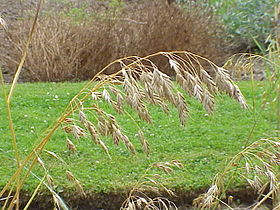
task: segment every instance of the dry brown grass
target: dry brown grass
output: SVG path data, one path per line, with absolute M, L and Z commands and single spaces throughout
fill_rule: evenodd
M 150 169 L 155 168 L 165 171 L 167 173 L 173 172 L 173 168 L 183 168 L 183 166 L 178 160 L 174 160 L 169 162 L 159 162 L 154 164 L 146 170 L 146 172 L 134 186 L 129 193 L 127 199 L 123 203 L 120 209 L 123 210 L 140 210 L 144 209 L 159 210 L 168 210 L 172 209 L 176 210 L 178 209 L 176 205 L 166 197 L 163 197 L 163 193 L 164 194 L 169 197 L 177 197 L 174 193 L 161 184 L 160 175 L 156 174 L 150 175 L 148 173 Z
M 239 53 L 230 57 L 228 61 L 225 63 L 223 67 L 230 70 L 231 77 L 235 80 L 251 80 L 249 79 L 258 80 L 266 80 L 266 72 L 270 72 L 273 68 L 271 62 L 267 61 L 269 60 L 263 56 L 262 56 L 255 54 L 243 53 Z
M 101 67 L 98 61 L 102 59 L 109 60 L 109 58 L 101 57 L 100 50 L 105 50 L 109 52 L 108 45 L 100 42 L 103 30 L 107 30 L 103 27 L 101 33 L 98 32 L 99 25 L 83 26 L 73 25 L 70 20 L 64 19 L 54 19 L 50 17 L 40 18 L 37 24 L 37 30 L 33 38 L 29 53 L 25 63 L 25 71 L 24 76 L 26 80 L 33 81 L 59 81 L 83 79 L 93 76 L 96 72 L 92 70 L 91 75 L 83 76 L 92 69 Z M 26 20 L 17 24 L 13 30 L 21 29 L 18 33 L 14 33 L 12 28 L 9 36 L 13 47 L 6 59 L 9 68 L 14 69 L 22 52 L 22 46 L 25 42 L 25 36 L 29 26 L 29 20 Z M 109 56 L 110 53 L 106 54 Z
M 274 210 L 278 210 L 280 206 L 279 189 L 280 191 L 279 176 L 279 171 L 280 157 L 279 153 L 280 137 L 273 137 L 265 139 L 261 139 L 246 147 L 232 158 L 225 167 L 224 171 L 218 173 L 214 179 L 213 183 L 206 193 L 202 194 L 201 196 L 194 200 L 194 204 L 198 206 L 201 209 L 213 209 L 222 204 L 226 205 L 231 209 L 230 204 L 225 203 L 226 200 L 233 200 L 234 198 L 226 194 L 229 187 L 231 187 L 238 178 L 246 181 L 255 192 L 259 195 L 255 203 L 249 209 L 257 210 L 266 200 L 272 202 Z
M 144 56 L 159 51 L 187 50 L 203 56 L 221 65 L 226 57 L 226 43 L 223 38 L 223 30 L 210 11 L 203 11 L 203 8 L 196 6 L 184 10 L 175 5 L 168 6 L 165 1 L 142 1 L 130 3 L 119 13 L 115 14 L 107 13 L 103 11 L 91 20 L 84 20 L 74 24 L 72 19 L 56 15 L 46 15 L 39 20 L 36 33 L 34 35 L 24 67 L 25 71 L 23 75 L 24 79 L 30 81 L 55 81 L 78 80 L 90 79 L 103 67 L 117 58 L 132 55 Z M 13 25 L 9 26 L 8 35 L 10 45 L 5 54 L 1 55 L 8 69 L 14 70 L 21 56 L 31 21 L 27 20 L 19 21 Z M 163 60 L 154 60 L 155 63 L 162 64 Z M 111 73 L 115 71 L 114 69 L 108 69 L 106 73 Z M 163 68 L 164 72 L 170 74 L 173 72 Z

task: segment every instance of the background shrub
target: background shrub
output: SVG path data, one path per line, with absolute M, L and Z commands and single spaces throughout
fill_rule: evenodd
M 262 47 L 265 43 L 265 41 L 277 26 L 274 8 L 280 0 L 200 0 L 194 1 L 182 0 L 177 1 L 186 4 L 200 4 L 210 8 L 221 18 L 222 22 L 230 35 L 229 38 L 242 43 L 247 46 L 247 49 L 256 46 L 256 43 L 262 45 L 258 47 Z
M 272 32 L 275 25 L 274 18 L 274 7 L 277 1 L 275 0 L 236 0 L 236 1 L 228 10 L 227 14 L 223 14 L 223 20 L 229 31 L 233 36 L 237 36 L 250 45 L 254 44 L 254 40 L 260 43 L 264 43 L 266 39 Z
M 186 9 L 180 8 L 174 5 L 168 6 L 165 1 L 147 1 L 143 0 L 124 4 L 124 1 L 114 1 L 102 6 L 100 10 L 96 10 L 95 5 L 91 11 L 87 8 L 83 6 L 78 9 L 67 9 L 62 13 L 45 12 L 43 17 L 39 20 L 36 33 L 34 35 L 33 39 L 25 65 L 26 70 L 23 74 L 25 80 L 32 81 L 57 81 L 90 79 L 98 71 L 107 64 L 118 58 L 130 55 L 137 55 L 141 56 L 153 53 L 158 51 L 187 50 L 203 56 L 221 65 L 227 56 L 228 48 L 226 47 L 228 43 L 224 40 L 225 34 L 222 28 L 211 11 L 205 10 L 201 6 L 193 4 Z M 17 62 L 21 56 L 22 49 L 30 26 L 30 20 L 27 19 L 16 22 L 10 29 L 10 47 L 6 50 L 7 52 L 3 59 L 7 65 L 9 69 L 15 69 Z M 75 14 L 79 17 L 75 20 Z

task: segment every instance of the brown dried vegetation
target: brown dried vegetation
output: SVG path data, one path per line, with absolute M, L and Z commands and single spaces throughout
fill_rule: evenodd
M 212 185 L 207 192 L 203 194 L 194 200 L 194 204 L 201 209 L 213 209 L 222 203 L 228 205 L 221 200 L 232 200 L 232 196 L 228 196 L 226 193 L 230 186 L 235 184 L 231 182 L 238 180 L 237 176 L 246 181 L 259 196 L 255 203 L 249 208 L 254 210 L 258 209 L 264 202 L 269 200 L 272 201 L 273 209 L 279 209 L 280 205 L 279 189 L 279 175 L 280 153 L 279 149 L 280 143 L 280 137 L 272 137 L 265 139 L 261 139 L 253 143 L 234 156 L 228 163 L 223 171 L 216 175 Z
M 164 194 L 169 197 L 175 197 L 176 195 L 170 190 L 161 184 L 160 179 L 160 175 L 156 174 L 150 175 L 144 174 L 138 182 L 129 193 L 128 197 L 123 203 L 120 209 L 123 210 L 142 210 L 140 209 L 167 210 L 172 209 L 176 210 L 178 209 L 174 203 L 165 197 L 161 197 Z M 147 169 L 146 174 L 151 168 L 156 168 L 164 171 L 167 173 L 173 172 L 173 167 L 179 168 L 183 168 L 183 166 L 178 160 L 174 160 L 169 162 L 159 162 L 154 164 L 149 168 Z M 153 194 L 153 196 L 150 195 Z
M 55 81 L 78 80 L 90 79 L 103 67 L 107 64 L 118 58 L 130 55 L 136 55 L 143 56 L 160 51 L 187 50 L 205 57 L 219 64 L 223 63 L 226 57 L 226 44 L 223 30 L 211 12 L 197 5 L 189 6 L 186 10 L 174 5 L 168 6 L 165 1 L 143 1 L 129 3 L 117 13 L 112 14 L 110 11 L 104 10 L 91 19 L 83 20 L 78 23 L 74 23 L 72 19 L 62 16 L 44 15 L 37 23 L 37 29 L 32 40 L 27 58 L 24 66 L 25 70 L 22 75 L 26 81 Z M 21 57 L 27 37 L 31 21 L 27 19 L 16 22 L 7 29 L 7 39 L 9 42 L 9 47 L 4 49 L 6 53 L 2 54 L 1 57 L 8 69 L 12 70 L 16 69 L 17 64 Z M 106 73 L 112 73 L 116 69 L 108 69 Z M 171 74 L 173 72 L 163 68 L 164 72 Z M 154 60 L 155 63 L 162 64 L 162 60 Z

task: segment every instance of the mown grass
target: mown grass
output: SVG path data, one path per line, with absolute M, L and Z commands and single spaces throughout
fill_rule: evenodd
M 151 153 L 148 157 L 141 151 L 141 147 L 135 136 L 137 129 L 132 121 L 120 115 L 117 118 L 132 141 L 136 145 L 137 155 L 133 156 L 127 150 L 124 145 L 116 146 L 108 139 L 104 140 L 110 149 L 112 160 L 108 158 L 100 148 L 93 144 L 89 137 L 78 140 L 72 139 L 77 146 L 78 153 L 70 153 L 67 149 L 65 141 L 66 137 L 64 132 L 57 132 L 48 144 L 46 149 L 55 153 L 62 158 L 65 162 L 54 159 L 47 154 L 42 155 L 42 159 L 45 163 L 59 190 L 70 191 L 74 190 L 72 185 L 66 179 L 65 171 L 70 170 L 83 185 L 86 191 L 105 192 L 128 188 L 132 186 L 143 174 L 150 165 L 156 162 L 168 161 L 176 159 L 182 162 L 185 168 L 176 170 L 171 176 L 154 169 L 149 173 L 160 173 L 163 177 L 163 184 L 172 189 L 177 188 L 184 190 L 197 190 L 209 186 L 214 176 L 224 164 L 226 159 L 238 152 L 250 136 L 249 142 L 271 135 L 276 125 L 276 114 L 268 110 L 260 110 L 261 94 L 266 83 L 262 82 L 255 83 L 254 92 L 250 82 L 239 82 L 240 87 L 251 106 L 255 103 L 255 112 L 252 108 L 248 111 L 242 110 L 238 104 L 227 96 L 218 96 L 216 109 L 213 115 L 207 115 L 202 106 L 192 99 L 188 98 L 191 111 L 191 115 L 185 127 L 180 127 L 178 117 L 175 109 L 171 108 L 171 114 L 167 117 L 158 107 L 152 107 L 153 125 L 147 124 L 141 121 L 131 112 L 133 116 L 144 130 L 151 147 Z M 22 157 L 30 152 L 33 144 L 61 113 L 71 98 L 83 87 L 84 83 L 41 83 L 33 84 L 19 84 L 12 101 L 12 110 L 18 142 Z M 0 154 L 0 187 L 4 186 L 16 168 L 16 163 L 13 159 L 13 152 L 5 112 L 4 97 L 0 97 L 0 115 L 1 119 L 0 130 L 1 135 Z M 39 181 L 30 177 L 23 189 L 32 191 Z M 42 177 L 43 170 L 38 166 L 32 171 Z

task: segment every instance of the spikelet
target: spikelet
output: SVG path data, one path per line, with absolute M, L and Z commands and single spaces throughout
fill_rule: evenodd
M 126 135 L 122 134 L 121 138 L 127 148 L 132 154 L 136 154 L 136 151 L 134 146 Z
M 66 144 L 69 151 L 72 152 L 77 152 L 76 146 L 75 146 L 71 140 L 67 138 L 66 140 Z
M 172 167 L 183 168 L 183 164 L 179 161 L 177 160 L 173 160 L 169 162 L 160 162 L 153 164 L 153 166 L 159 169 L 165 171 L 163 172 L 169 173 L 173 172 L 173 168 Z
M 6 22 L 1 16 L 0 18 L 0 24 L 6 31 L 8 28 Z
M 188 111 L 187 105 L 185 101 L 184 97 L 179 91 L 177 94 L 177 102 L 176 106 L 179 113 L 179 117 L 181 125 L 184 126 L 186 121 L 189 110 Z
M 242 95 L 240 90 L 237 85 L 233 84 L 232 80 L 230 78 L 228 71 L 220 67 L 218 67 L 216 73 L 215 82 L 220 92 L 225 92 L 230 96 L 236 100 L 242 107 L 242 108 L 247 109 L 248 107 L 248 105 L 247 105 L 243 95 Z
M 46 170 L 45 164 L 40 157 L 37 157 L 37 162 Z
M 79 113 L 79 119 L 82 124 L 86 125 L 87 121 L 87 118 L 84 112 L 80 110 Z
M 100 139 L 98 143 L 108 156 L 111 160 L 112 159 L 109 153 L 109 149 L 108 148 L 102 140 L 101 141 Z
M 98 92 L 91 92 L 91 96 L 94 101 L 99 100 L 102 96 L 102 94 Z
M 92 141 L 96 144 L 100 143 L 99 142 L 99 139 L 97 131 L 93 124 L 89 123 L 87 124 L 87 128 L 90 133 Z
M 85 134 L 84 129 L 83 129 L 80 127 L 76 125 L 73 125 L 72 128 L 72 132 L 75 138 L 78 139 L 82 136 L 86 135 Z
M 109 93 L 105 88 L 102 93 L 102 96 L 106 102 L 111 103 L 111 97 Z
M 148 155 L 150 153 L 150 149 L 148 141 L 146 140 L 142 131 L 138 131 L 138 136 L 144 152 L 145 153 Z
M 78 181 L 70 171 L 66 171 L 66 176 L 69 181 L 73 183 L 76 189 L 80 195 L 86 197 L 86 195 L 82 186 L 79 180 Z

